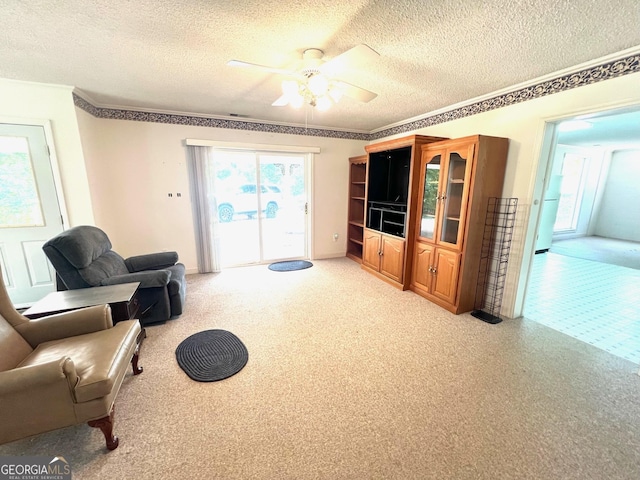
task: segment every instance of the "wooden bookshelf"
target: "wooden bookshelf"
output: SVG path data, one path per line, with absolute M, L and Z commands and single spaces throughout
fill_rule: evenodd
M 367 155 L 349 158 L 349 201 L 347 235 L 348 235 L 346 256 L 359 263 L 362 263 L 363 243 L 364 225 L 366 198 L 366 181 Z

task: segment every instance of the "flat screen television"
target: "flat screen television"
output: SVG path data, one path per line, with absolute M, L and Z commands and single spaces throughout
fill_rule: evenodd
M 409 179 L 412 148 L 410 146 L 387 151 L 369 153 L 369 174 L 367 186 L 368 192 L 367 228 L 373 229 L 404 238 L 406 229 L 406 216 L 409 188 Z
M 411 146 L 387 151 L 370 153 L 369 158 L 368 201 L 383 202 L 389 202 L 406 205 L 408 198 L 410 165 L 411 159 Z

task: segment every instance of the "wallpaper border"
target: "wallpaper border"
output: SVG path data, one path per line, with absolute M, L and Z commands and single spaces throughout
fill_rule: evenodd
M 74 103 L 77 107 L 98 118 L 147 122 L 194 126 L 275 133 L 347 139 L 368 141 L 371 135 L 367 133 L 343 131 L 317 128 L 311 128 L 274 124 L 227 119 L 222 119 L 192 115 L 146 112 L 133 110 L 96 107 L 83 98 L 73 93 Z
M 459 108 L 399 125 L 394 127 L 376 132 L 370 135 L 371 140 L 407 132 L 458 119 L 553 94 L 560 92 L 633 73 L 640 72 L 640 53 L 631 56 L 561 76 L 517 90 L 500 95 Z
M 405 123 L 373 133 L 350 132 L 318 128 L 311 128 L 227 119 L 221 119 L 192 115 L 145 112 L 131 109 L 121 109 L 97 107 L 75 93 L 73 95 L 74 103 L 77 107 L 98 118 L 149 122 L 251 131 L 370 141 L 385 137 L 414 131 L 419 129 L 481 113 L 602 81 L 633 73 L 640 72 L 640 53 L 629 56 L 562 76 L 448 111 Z

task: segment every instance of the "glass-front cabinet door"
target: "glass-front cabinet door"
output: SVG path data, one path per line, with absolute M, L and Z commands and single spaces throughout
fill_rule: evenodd
M 448 151 L 444 181 L 440 198 L 442 209 L 441 225 L 438 236 L 438 242 L 461 246 L 463 227 L 465 220 L 468 191 L 468 186 L 470 179 L 470 167 L 473 156 L 473 143 L 456 150 Z
M 440 194 L 439 183 L 443 152 L 424 152 L 422 159 L 421 180 L 421 191 L 422 195 L 421 214 L 419 218 L 420 223 L 418 227 L 419 237 L 432 241 L 435 239 L 437 224 L 438 205 Z

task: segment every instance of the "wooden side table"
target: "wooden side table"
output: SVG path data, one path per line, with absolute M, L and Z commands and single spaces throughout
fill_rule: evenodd
M 111 305 L 113 323 L 124 320 L 136 318 L 139 313 L 139 304 L 137 296 L 139 282 L 62 291 L 50 293 L 22 314 L 31 319 L 63 312 L 98 305 L 107 304 Z

